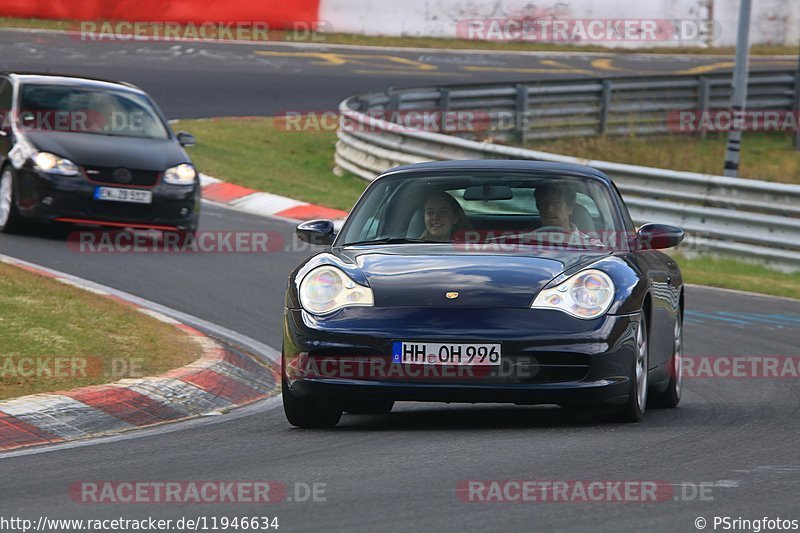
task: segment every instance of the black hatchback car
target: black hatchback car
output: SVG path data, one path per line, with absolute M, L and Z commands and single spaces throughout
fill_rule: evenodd
M 194 144 L 193 136 L 183 132 L 173 133 L 163 113 L 146 93 L 130 84 L 83 78 L 51 75 L 0 73 L 0 231 L 12 231 L 27 221 L 35 220 L 184 232 L 195 232 L 198 223 L 200 200 L 199 176 L 183 147 Z

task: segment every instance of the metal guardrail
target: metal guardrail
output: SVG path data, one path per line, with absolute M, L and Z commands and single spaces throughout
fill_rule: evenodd
M 514 86 L 469 86 L 384 91 L 355 96 L 342 102 L 335 160 L 339 167 L 368 180 L 397 165 L 434 160 L 503 158 L 578 163 L 598 168 L 610 176 L 620 189 L 635 221 L 671 223 L 684 227 L 693 237 L 694 251 L 699 249 L 755 260 L 789 270 L 800 270 L 800 186 L 583 159 L 468 139 L 460 136 L 411 128 L 376 117 L 374 111 L 481 109 L 495 114 L 516 105 L 513 96 L 521 94 L 518 84 Z M 626 105 L 606 106 L 605 119 L 607 126 L 618 109 L 642 109 L 650 119 L 629 120 L 627 133 L 652 133 L 664 130 L 665 113 L 679 105 L 684 109 L 696 109 L 696 99 L 689 104 L 685 94 L 664 102 L 658 110 L 644 102 L 657 100 L 665 94 L 662 80 L 619 78 L 612 81 L 611 90 L 619 93 L 629 90 L 638 97 L 625 97 Z M 794 72 L 753 73 L 752 86 L 762 89 L 750 92 L 749 108 L 790 109 L 796 105 L 800 79 Z M 531 95 L 549 95 L 563 103 L 570 96 L 599 90 L 596 81 L 544 82 L 526 86 L 528 112 L 536 106 L 546 108 L 546 103 L 531 101 Z M 671 77 L 671 84 L 679 92 L 690 85 L 701 91 L 702 86 L 721 87 L 731 79 L 719 77 Z M 545 132 L 541 129 L 534 131 L 529 122 L 518 120 L 514 123 L 524 128 L 524 139 Z M 724 91 L 704 93 L 710 109 L 716 107 L 715 99 L 724 99 Z M 594 122 L 592 128 L 568 130 L 574 135 L 597 134 L 599 125 Z M 604 79 L 599 85 L 601 93 L 609 86 Z M 654 117 L 660 115 L 661 125 Z

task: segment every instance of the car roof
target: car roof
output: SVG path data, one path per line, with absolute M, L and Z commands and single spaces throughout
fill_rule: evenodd
M 126 90 L 138 93 L 144 93 L 141 89 L 132 84 L 125 82 L 118 82 L 96 78 L 57 74 L 47 73 L 25 72 L 0 72 L 0 74 L 16 80 L 21 83 L 30 84 L 62 85 L 69 86 L 76 86 L 102 88 L 120 90 Z
M 398 174 L 423 172 L 430 173 L 470 172 L 475 171 L 484 172 L 488 171 L 509 172 L 548 172 L 579 175 L 600 179 L 607 182 L 612 181 L 602 172 L 592 167 L 577 164 L 522 160 L 485 159 L 479 160 L 434 161 L 405 165 L 391 169 L 378 178 Z

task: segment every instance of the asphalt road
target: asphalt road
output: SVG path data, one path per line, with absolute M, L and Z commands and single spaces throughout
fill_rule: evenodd
M 603 424 L 552 408 L 401 403 L 388 417 L 346 415 L 338 428 L 322 431 L 290 429 L 279 407 L 228 420 L 224 415 L 208 422 L 146 437 L 23 456 L 0 457 L 0 516 L 64 518 L 278 516 L 282 531 L 326 530 L 449 531 L 475 530 L 656 531 L 695 531 L 695 518 L 703 516 L 711 525 L 714 516 L 800 519 L 797 496 L 800 480 L 796 444 L 800 435 L 800 379 L 690 378 L 679 410 L 649 411 L 643 423 L 632 425 Z M 311 64 L 307 58 L 292 58 L 291 67 L 262 66 L 251 56 L 252 45 L 212 45 L 210 49 L 248 56 L 240 62 L 181 56 L 165 61 L 158 53 L 165 45 L 81 43 L 50 35 L 23 36 L 0 31 L 0 68 L 55 69 L 127 79 L 152 92 L 170 116 L 257 114 L 292 108 L 328 108 L 349 94 L 408 81 L 408 76 L 359 74 L 343 67 Z M 0 252 L 100 282 L 219 324 L 273 346 L 279 342 L 283 291 L 290 268 L 312 250 L 283 251 L 264 255 L 234 254 L 124 255 L 76 253 L 67 246 L 65 232 L 53 230 L 41 235 L 0 236 Z M 800 303 L 691 287 L 687 291 L 686 353 L 690 356 L 798 355 Z M 289 485 L 325 483 L 325 502 L 286 502 L 264 507 L 245 504 L 213 505 L 82 505 L 69 498 L 69 487 L 80 480 L 277 480 Z M 704 495 L 652 503 L 465 503 L 455 491 L 460 481 L 490 479 L 569 480 L 658 480 L 675 486 L 706 487 Z M 206 206 L 200 230 L 257 231 L 291 242 L 292 224 Z M 669 71 L 670 63 L 696 66 L 706 59 L 668 58 L 647 63 Z M 485 54 L 492 61 L 538 61 L 501 57 Z M 126 52 L 115 59 L 98 57 L 115 50 Z M 455 68 L 456 59 L 447 59 L 443 74 Z M 485 79 L 486 73 L 472 73 L 462 79 Z
M 732 58 L 716 56 L 674 56 L 587 54 L 438 52 L 434 50 L 390 51 L 330 46 L 318 43 L 292 45 L 263 43 L 245 44 L 122 41 L 81 41 L 80 37 L 56 33 L 35 33 L 0 30 L 0 69 L 77 74 L 133 82 L 149 92 L 171 118 L 190 118 L 220 116 L 270 115 L 289 110 L 335 110 L 343 99 L 359 92 L 404 86 L 597 76 L 656 75 L 729 71 L 732 67 Z M 765 58 L 753 57 L 753 68 L 793 68 L 797 62 L 787 58 Z

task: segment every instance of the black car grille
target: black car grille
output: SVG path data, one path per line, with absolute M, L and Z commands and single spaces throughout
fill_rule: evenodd
M 152 204 L 131 204 L 119 202 L 93 201 L 90 208 L 90 216 L 110 220 L 122 220 L 126 221 L 145 220 L 152 216 L 154 209 Z
M 534 355 L 524 354 L 516 354 L 512 352 L 504 356 L 507 365 L 502 367 L 472 367 L 470 373 L 460 375 L 455 366 L 448 366 L 450 373 L 442 372 L 447 378 L 440 381 L 459 380 L 458 376 L 466 377 L 465 381 L 479 383 L 520 383 L 539 384 L 573 382 L 584 380 L 588 375 L 591 364 L 591 356 L 585 354 L 561 352 L 541 352 Z M 336 376 L 336 365 L 324 367 L 320 360 L 329 359 L 350 363 L 361 362 L 363 366 L 348 366 L 348 372 L 360 372 L 359 376 L 351 375 L 341 377 L 382 380 L 382 375 L 388 374 L 388 381 L 430 381 L 431 377 L 403 379 L 404 373 L 397 370 L 404 366 L 391 363 L 391 356 L 380 353 L 381 349 L 349 348 L 326 348 L 310 349 L 308 356 L 317 360 L 317 368 L 326 368 Z M 420 369 L 422 365 L 414 365 Z
M 156 184 L 160 173 L 155 171 L 131 169 L 126 169 L 119 167 L 85 167 L 86 176 L 93 182 L 123 187 L 128 186 L 152 187 Z

